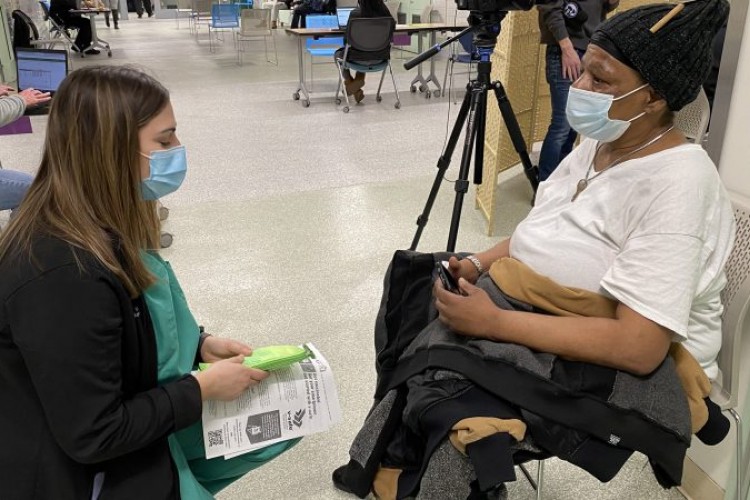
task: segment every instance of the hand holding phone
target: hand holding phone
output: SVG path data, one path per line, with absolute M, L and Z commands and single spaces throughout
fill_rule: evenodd
M 463 295 L 459 287 L 458 283 L 456 279 L 451 273 L 449 269 L 449 263 L 446 261 L 436 262 L 436 273 L 442 284 L 445 289 L 451 292 L 456 294 Z

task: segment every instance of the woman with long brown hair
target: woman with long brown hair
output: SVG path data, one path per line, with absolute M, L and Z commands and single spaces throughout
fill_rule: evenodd
M 62 84 L 51 108 L 41 165 L 29 192 L 0 239 L 0 440 L 0 491 L 9 499 L 145 499 L 212 498 L 213 493 L 294 445 L 289 441 L 230 460 L 206 460 L 202 445 L 200 419 L 204 400 L 231 400 L 267 376 L 265 372 L 244 367 L 241 360 L 252 351 L 244 343 L 203 334 L 193 318 L 170 266 L 158 256 L 159 228 L 155 199 L 178 189 L 186 173 L 186 154 L 176 135 L 176 122 L 167 90 L 153 78 L 136 69 L 124 67 L 90 67 L 74 71 Z M 211 369 L 191 375 L 191 369 L 197 361 L 214 362 Z

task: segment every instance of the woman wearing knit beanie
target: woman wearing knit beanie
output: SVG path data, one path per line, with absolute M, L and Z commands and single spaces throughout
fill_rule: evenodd
M 689 144 L 673 123 L 673 113 L 696 97 L 711 63 L 711 41 L 729 12 L 726 0 L 698 0 L 678 6 L 665 4 L 628 10 L 601 25 L 583 59 L 583 73 L 571 88 L 567 104 L 568 122 L 586 138 L 539 187 L 535 206 L 510 237 L 487 250 L 461 259 L 450 257 L 447 267 L 459 286 L 446 288 L 447 278 L 434 280 L 433 293 L 441 325 L 431 322 L 431 304 L 422 289 L 428 269 L 421 257 L 396 256 L 386 281 L 386 303 L 380 312 L 392 318 L 376 327 L 378 358 L 391 360 L 380 366 L 381 389 L 400 386 L 381 396 L 352 447 L 351 462 L 333 473 L 338 488 L 364 496 L 373 485 L 378 497 L 413 496 L 416 474 L 401 465 L 419 463 L 420 453 L 410 445 L 423 441 L 431 446 L 451 427 L 450 438 L 436 447 L 419 480 L 419 498 L 505 498 L 504 481 L 512 477 L 514 439 L 525 440 L 608 481 L 635 450 L 646 454 L 662 487 L 680 485 L 685 454 L 693 433 L 705 428 L 708 419 L 707 388 L 718 375 L 717 356 L 721 343 L 721 291 L 727 282 L 723 271 L 734 240 L 735 224 L 730 202 L 714 165 L 699 144 Z M 603 400 L 606 407 L 622 409 L 629 415 L 601 416 L 589 403 Z M 524 432 L 509 431 L 510 420 L 523 426 Z M 411 432 L 419 439 L 403 438 Z
M 689 143 L 673 123 L 674 113 L 696 97 L 711 65 L 711 40 L 728 15 L 727 0 L 697 0 L 680 5 L 662 4 L 628 10 L 608 20 L 595 33 L 583 60 L 583 73 L 570 90 L 567 111 L 568 121 L 585 139 L 539 187 L 534 208 L 509 239 L 466 260 L 451 259 L 450 269 L 460 281 L 464 296 L 452 294 L 436 283 L 437 306 L 444 323 L 461 334 L 526 345 L 532 349 L 640 374 L 649 374 L 663 361 L 672 342 L 681 342 L 712 380 L 718 373 L 716 359 L 721 343 L 721 291 L 726 282 L 723 269 L 731 249 L 735 228 L 731 205 L 714 165 L 700 145 Z M 564 318 L 499 310 L 479 287 L 472 286 L 482 271 L 502 257 L 511 257 L 561 285 L 600 294 L 617 302 L 615 318 L 580 317 Z

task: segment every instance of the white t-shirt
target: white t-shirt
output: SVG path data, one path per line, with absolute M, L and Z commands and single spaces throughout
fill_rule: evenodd
M 589 182 L 588 187 L 571 203 L 578 181 L 583 178 L 594 156 L 597 142 L 586 138 L 539 187 L 534 208 L 512 235 L 510 255 L 562 285 L 586 289 L 614 298 L 649 319 L 671 330 L 698 361 L 712 380 L 718 375 L 716 358 L 721 345 L 721 304 L 719 294 L 726 281 L 723 270 L 734 240 L 735 224 L 731 204 L 712 161 L 699 145 L 688 144 L 616 165 Z

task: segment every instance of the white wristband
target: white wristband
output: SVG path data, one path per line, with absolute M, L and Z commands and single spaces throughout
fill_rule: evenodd
M 478 273 L 478 275 L 481 275 L 484 271 L 483 267 L 479 259 L 474 255 L 470 255 L 465 258 L 468 260 L 474 265 Z

